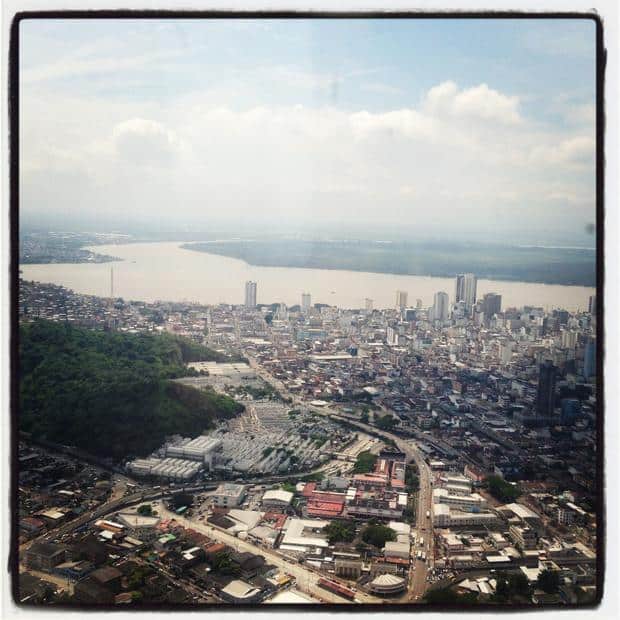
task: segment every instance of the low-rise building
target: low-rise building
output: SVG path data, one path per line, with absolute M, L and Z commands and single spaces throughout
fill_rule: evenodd
M 59 564 L 63 562 L 65 558 L 65 548 L 59 545 L 47 542 L 35 542 L 25 551 L 24 556 L 25 564 L 30 568 L 40 570 L 49 571 Z
M 284 509 L 291 505 L 294 494 L 290 492 L 280 489 L 274 489 L 265 492 L 262 499 L 262 506 L 269 509 L 276 509 L 274 508 Z
M 215 506 L 228 508 L 239 506 L 244 500 L 246 493 L 246 487 L 243 485 L 231 483 L 222 483 L 212 495 L 212 501 Z

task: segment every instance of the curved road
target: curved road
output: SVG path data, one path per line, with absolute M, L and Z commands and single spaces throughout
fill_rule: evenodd
M 430 469 L 424 460 L 422 453 L 418 450 L 413 441 L 364 423 L 355 417 L 344 413 L 339 410 L 329 406 L 319 408 L 312 408 L 312 412 L 319 415 L 330 416 L 343 420 L 363 430 L 369 434 L 393 441 L 401 452 L 405 454 L 408 462 L 415 461 L 419 472 L 420 488 L 418 494 L 418 501 L 416 523 L 417 538 L 424 537 L 424 546 L 412 548 L 412 562 L 415 567 L 411 576 L 407 594 L 403 598 L 407 601 L 417 601 L 421 599 L 427 589 L 428 583 L 427 578 L 429 566 L 433 564 L 434 552 L 434 542 L 432 522 L 432 479 Z M 281 381 L 273 377 L 262 368 L 254 358 L 246 353 L 251 366 L 263 380 L 275 386 L 283 396 L 290 397 L 295 405 L 310 410 L 309 404 L 298 396 L 289 392 Z M 415 559 L 415 554 L 419 551 L 425 551 L 427 562 Z M 427 510 L 430 514 L 430 518 L 426 518 Z

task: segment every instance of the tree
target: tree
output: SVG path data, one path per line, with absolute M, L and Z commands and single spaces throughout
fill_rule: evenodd
M 361 415 L 360 420 L 362 423 L 367 424 L 369 423 L 369 416 L 368 412 L 364 411 Z
M 367 543 L 379 548 L 383 548 L 388 541 L 396 541 L 397 535 L 395 531 L 388 527 L 377 523 L 370 522 L 362 532 L 362 539 Z
M 372 471 L 374 467 L 377 460 L 377 456 L 368 451 L 363 451 L 358 454 L 353 469 L 353 473 L 366 473 Z
M 545 569 L 539 573 L 537 583 L 538 587 L 545 592 L 550 594 L 557 593 L 559 589 L 560 581 L 560 576 L 558 571 L 553 571 Z
M 324 533 L 328 535 L 328 543 L 333 544 L 337 542 L 351 542 L 355 539 L 356 525 L 354 521 L 333 521 L 323 528 Z
M 376 416 L 375 425 L 382 430 L 392 430 L 397 424 L 398 420 L 392 416 L 388 414 L 382 416 Z
M 521 493 L 518 487 L 507 482 L 498 476 L 489 476 L 487 482 L 489 491 L 497 500 L 504 502 L 511 502 L 517 499 Z
M 161 446 L 166 436 L 175 433 L 195 436 L 214 426 L 215 419 L 232 417 L 243 410 L 243 406 L 227 396 L 218 394 L 213 389 L 201 391 L 171 380 L 193 373 L 184 365 L 192 358 L 223 359 L 220 354 L 211 355 L 209 350 L 193 342 L 168 335 L 132 334 L 99 331 L 46 321 L 37 321 L 20 326 L 19 340 L 20 390 L 20 430 L 31 433 L 35 438 L 75 446 L 94 455 L 119 460 L 134 456 L 144 456 Z
M 138 513 L 145 516 L 149 516 L 152 515 L 153 511 L 151 505 L 147 504 L 142 504 L 144 505 L 139 506 L 137 510 Z

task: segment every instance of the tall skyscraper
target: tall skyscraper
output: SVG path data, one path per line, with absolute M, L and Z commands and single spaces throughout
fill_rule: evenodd
M 484 320 L 489 321 L 493 316 L 493 315 L 501 313 L 501 295 L 494 293 L 488 293 L 483 296 L 482 303 L 482 308 L 484 315 Z
M 571 426 L 580 415 L 581 411 L 581 404 L 578 399 L 566 398 L 561 400 L 561 406 L 560 423 L 564 426 Z
M 589 305 L 588 310 L 591 315 L 596 315 L 596 295 L 593 295 L 589 297 Z
M 471 310 L 476 301 L 477 277 L 472 273 L 467 273 L 465 274 L 459 274 L 456 276 L 455 287 L 455 302 L 464 301 L 468 311 Z
M 401 310 L 403 310 L 407 306 L 407 302 L 408 294 L 406 291 L 402 291 L 398 290 L 397 292 L 396 290 L 396 307 Z
M 252 281 L 247 281 L 245 284 L 245 306 L 248 308 L 255 308 L 257 301 L 257 283 Z
M 539 417 L 544 417 L 548 418 L 552 417 L 555 403 L 555 399 L 556 377 L 557 369 L 550 360 L 547 360 L 539 366 L 539 375 L 536 405 L 536 412 Z
M 366 298 L 365 301 L 365 310 L 368 312 L 372 312 L 373 310 L 373 299 L 369 298 Z
M 449 316 L 449 297 L 447 293 L 443 292 L 437 292 L 434 296 L 434 302 L 432 310 L 432 319 L 437 320 L 443 322 L 447 320 Z
M 587 380 L 591 377 L 596 376 L 597 372 L 596 363 L 596 339 L 590 338 L 586 344 L 584 354 L 584 376 Z
M 310 310 L 311 306 L 311 295 L 308 293 L 302 293 L 301 298 L 301 305 L 302 309 L 304 312 L 308 312 Z

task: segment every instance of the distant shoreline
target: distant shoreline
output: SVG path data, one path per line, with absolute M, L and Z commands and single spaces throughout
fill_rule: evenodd
M 313 242 L 223 240 L 215 241 L 181 243 L 179 247 L 186 250 L 238 259 L 251 266 L 281 268 L 322 269 L 328 271 L 350 271 L 389 275 L 441 278 L 453 278 L 458 273 L 468 272 L 475 273 L 479 279 L 563 286 L 596 287 L 595 250 L 588 248 L 565 248 L 545 246 L 510 246 L 496 249 L 502 260 L 499 266 L 489 269 L 489 265 L 495 265 L 494 256 L 488 248 L 476 249 L 481 255 L 487 253 L 487 261 L 478 258 L 478 264 L 468 264 L 466 260 L 458 261 L 458 251 L 450 260 L 454 265 L 433 267 L 427 265 L 434 261 L 433 250 L 425 246 L 403 255 L 402 262 L 399 253 L 401 246 L 393 244 L 387 245 L 379 258 L 369 249 L 364 252 L 366 243 L 355 244 L 339 242 Z M 585 260 L 575 260 L 575 254 L 586 256 Z M 567 263 L 561 263 L 562 254 L 566 255 Z M 297 251 L 299 247 L 308 249 L 306 253 Z M 505 264 L 516 255 L 512 265 Z M 411 268 L 411 263 L 417 263 L 419 268 Z M 541 273 L 546 269 L 549 273 L 544 277 Z M 352 256 L 345 256 L 345 251 Z

